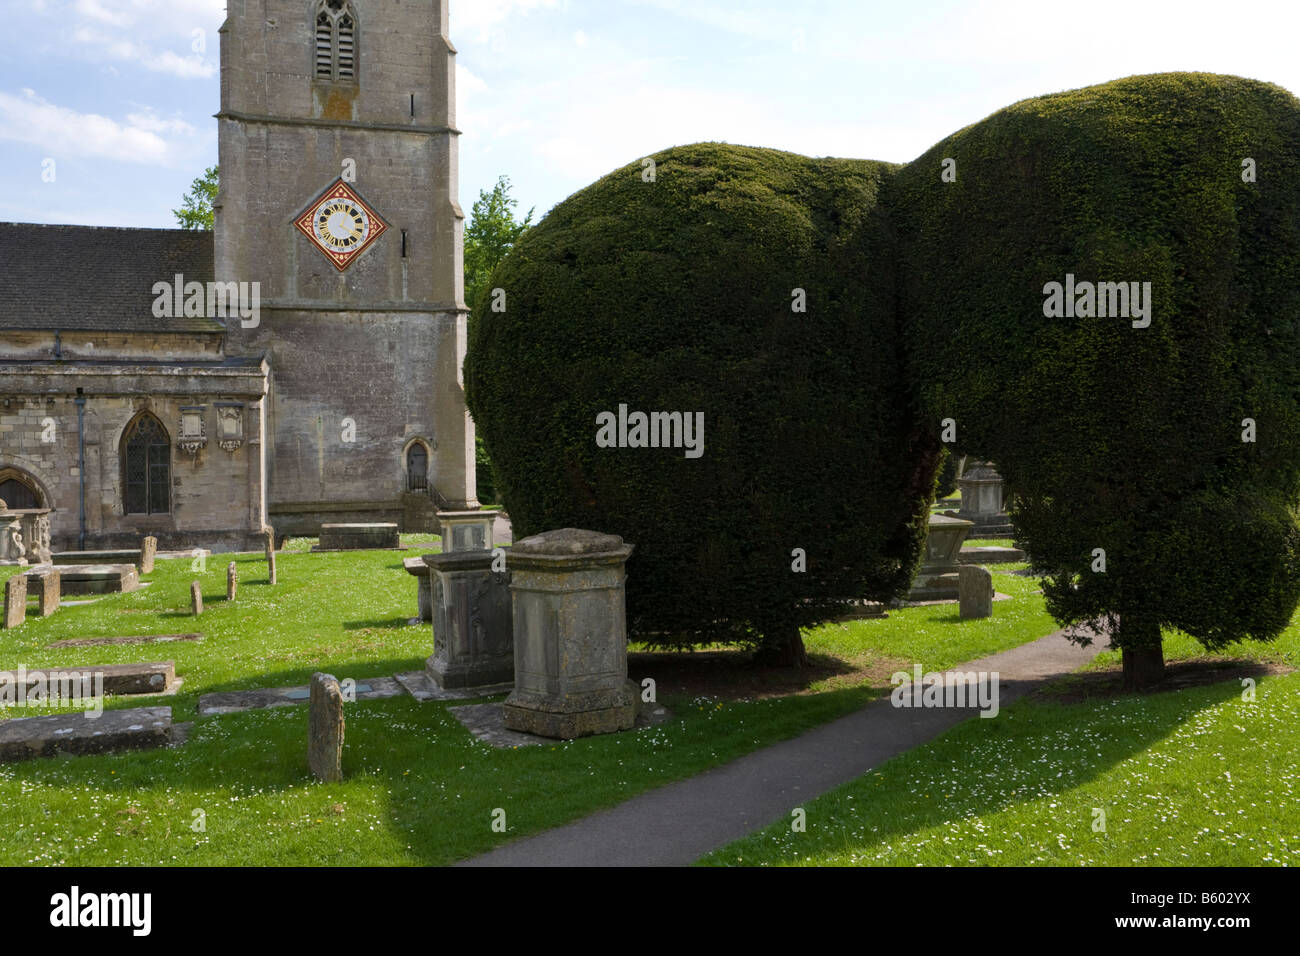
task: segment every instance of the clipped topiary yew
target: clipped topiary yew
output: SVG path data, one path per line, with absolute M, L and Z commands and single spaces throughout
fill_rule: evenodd
M 500 494 L 519 536 L 570 526 L 615 533 L 637 546 L 628 564 L 627 610 L 632 637 L 662 646 L 722 641 L 765 646 L 789 662 L 803 659 L 798 629 L 843 613 L 843 598 L 889 599 L 906 591 L 919 557 L 940 446 L 909 408 L 898 347 L 890 238 L 876 204 L 877 189 L 891 166 L 876 162 L 810 158 L 772 150 L 707 143 L 671 149 L 613 172 L 555 207 L 500 264 L 477 303 L 465 369 L 467 403 L 494 459 Z M 640 420 L 654 413 L 680 413 L 678 418 Z
M 909 372 L 931 428 L 952 417 L 962 447 L 995 460 L 1015 501 L 1013 517 L 1035 570 L 1043 574 L 1048 609 L 1062 624 L 1104 625 L 1123 654 L 1126 685 L 1143 686 L 1163 673 L 1161 627 L 1180 628 L 1212 649 L 1243 638 L 1270 639 L 1286 626 L 1300 598 L 1300 541 L 1295 514 L 1300 491 L 1300 101 L 1280 87 L 1230 76 L 1163 73 L 1020 102 L 942 141 L 893 177 L 882 195 L 898 230 L 899 294 Z

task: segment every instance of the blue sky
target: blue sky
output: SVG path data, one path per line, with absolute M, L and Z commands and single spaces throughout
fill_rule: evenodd
M 857 0 L 451 0 L 451 37 L 457 47 L 462 206 L 468 211 L 478 193 L 506 174 L 523 211 L 534 205 L 538 213 L 612 169 L 670 145 L 712 139 L 825 155 L 907 161 L 944 136 L 1018 99 L 1138 73 L 1185 69 L 1231 73 L 1272 81 L 1300 94 L 1300 5 L 1294 1 L 1243 3 L 1113 1 L 1059 4 L 1038 0 L 909 3 Z M 224 0 L 3 0 L 6 35 L 0 48 L 0 220 L 167 227 L 191 181 L 216 160 L 218 29 L 224 17 Z M 53 182 L 42 179 L 53 160 Z

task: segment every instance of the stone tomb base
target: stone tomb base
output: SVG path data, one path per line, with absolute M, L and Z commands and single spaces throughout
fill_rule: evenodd
M 640 697 L 638 685 L 627 678 L 627 642 L 625 612 L 625 562 L 634 549 L 619 537 L 582 529 L 565 528 L 526 538 L 514 544 L 507 558 L 511 589 L 515 689 L 503 704 L 504 724 L 510 730 L 562 739 L 627 730 L 635 725 Z
M 140 586 L 137 567 L 133 564 L 98 564 L 96 565 L 73 565 L 59 566 L 61 581 L 61 592 L 62 596 L 103 594 L 136 591 Z
M 336 524 L 323 524 L 320 529 L 319 544 L 313 547 L 312 551 L 365 550 L 396 550 L 401 549 L 397 523 L 338 523 Z
M 570 739 L 631 729 L 636 723 L 641 690 L 633 680 L 626 680 L 620 688 L 580 694 L 571 694 L 561 700 L 546 694 L 532 694 L 515 690 L 503 705 L 504 725 L 512 730 L 552 738 Z
M 555 743 L 555 738 L 548 736 L 542 736 L 506 728 L 503 704 L 497 703 L 480 703 L 448 707 L 448 711 L 478 739 L 492 746 L 506 749 Z M 654 726 L 666 722 L 672 714 L 660 703 L 641 704 L 634 723 L 637 729 Z
M 493 557 L 491 551 L 467 551 L 423 556 L 422 560 L 431 589 L 431 614 L 435 653 L 426 660 L 427 675 L 441 688 L 466 688 L 514 681 L 515 671 L 512 601 L 506 575 L 492 572 Z

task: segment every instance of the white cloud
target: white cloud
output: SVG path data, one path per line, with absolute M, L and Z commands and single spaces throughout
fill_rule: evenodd
M 454 42 L 471 42 L 484 43 L 491 40 L 495 27 L 517 14 L 527 15 L 537 10 L 553 10 L 564 11 L 568 9 L 568 0 L 458 0 L 452 0 L 449 17 L 451 34 Z
M 133 128 L 155 133 L 170 133 L 188 135 L 193 135 L 196 131 L 192 125 L 182 119 L 176 118 L 167 119 L 159 117 L 149 107 L 145 107 L 143 112 L 128 114 L 126 118 L 128 125 Z
M 213 60 L 205 61 L 199 57 L 181 57 L 169 50 L 146 56 L 141 62 L 144 67 L 152 71 L 167 73 L 183 78 L 206 78 L 216 74 L 217 66 Z
M 193 128 L 177 120 L 161 120 L 150 112 L 131 114 L 125 123 L 95 113 L 83 113 L 48 102 L 30 89 L 23 89 L 19 96 L 0 91 L 0 139 L 35 145 L 55 158 L 67 155 L 158 165 L 167 163 L 176 151 L 174 144 L 160 136 L 159 132 L 192 133 Z
M 216 30 L 224 15 L 225 0 L 77 0 L 59 11 L 66 34 L 85 57 L 129 63 L 149 71 L 184 78 L 210 78 L 216 74 Z
M 456 67 L 457 89 L 475 92 L 487 89 L 487 82 L 475 74 L 462 64 L 458 62 Z
M 574 33 L 573 38 L 575 45 L 581 48 L 585 47 L 588 42 L 588 36 L 583 30 L 579 30 Z
M 633 6 L 647 7 L 686 19 L 730 33 L 753 38 L 777 38 L 788 39 L 799 26 L 801 19 L 787 14 L 774 16 L 769 12 L 734 9 L 692 0 L 629 0 Z
M 76 13 L 88 19 L 117 26 L 126 26 L 132 18 L 128 9 L 111 9 L 106 7 L 98 0 L 76 0 L 74 7 Z
M 129 39 L 80 26 L 73 29 L 72 40 L 91 48 L 93 52 L 112 59 L 133 63 L 150 71 L 170 74 L 182 78 L 205 78 L 213 76 L 217 70 L 215 59 L 205 60 L 200 56 L 183 57 L 170 50 L 155 53 L 149 46 Z

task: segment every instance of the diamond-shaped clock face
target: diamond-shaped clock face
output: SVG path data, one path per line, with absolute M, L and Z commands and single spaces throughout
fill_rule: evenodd
M 387 224 L 341 177 L 315 200 L 295 222 L 296 228 L 304 235 L 342 272 L 388 228 Z

